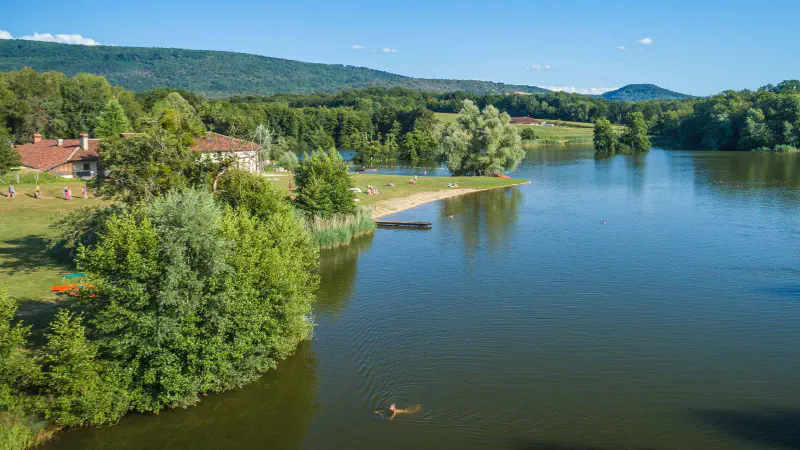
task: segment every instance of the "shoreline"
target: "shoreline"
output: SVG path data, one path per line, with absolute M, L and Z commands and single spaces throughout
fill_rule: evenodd
M 437 191 L 423 192 L 400 198 L 382 201 L 372 206 L 372 218 L 376 219 L 435 201 L 451 198 L 462 195 L 477 192 L 523 185 L 531 182 L 527 180 L 523 182 L 485 188 L 478 189 L 474 188 L 467 188 L 445 189 Z

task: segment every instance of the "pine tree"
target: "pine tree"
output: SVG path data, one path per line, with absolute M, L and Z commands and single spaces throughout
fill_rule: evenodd
M 104 110 L 98 118 L 98 124 L 95 130 L 95 135 L 102 138 L 107 138 L 117 136 L 121 133 L 126 132 L 131 130 L 131 126 L 122 106 L 116 99 L 111 99 L 106 105 Z

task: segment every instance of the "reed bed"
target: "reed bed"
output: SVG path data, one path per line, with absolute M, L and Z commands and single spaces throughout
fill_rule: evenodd
M 311 231 L 316 246 L 320 248 L 329 248 L 347 244 L 355 238 L 367 234 L 374 232 L 376 225 L 369 210 L 363 207 L 359 207 L 353 215 L 339 215 L 328 218 L 324 218 L 315 216 L 307 216 L 303 217 L 304 226 Z

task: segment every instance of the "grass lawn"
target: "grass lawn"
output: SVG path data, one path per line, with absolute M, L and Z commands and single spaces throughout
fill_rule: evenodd
M 73 271 L 72 264 L 57 261 L 45 253 L 46 239 L 51 233 L 49 227 L 57 218 L 66 213 L 85 206 L 108 203 L 95 198 L 83 199 L 80 193 L 83 184 L 81 180 L 53 179 L 39 180 L 44 198 L 38 200 L 33 197 L 34 184 L 28 182 L 28 176 L 21 176 L 22 183 L 14 185 L 17 192 L 15 198 L 8 198 L 8 181 L 14 181 L 16 176 L 4 176 L 0 201 L 0 273 L 0 285 L 6 288 L 11 296 L 20 302 L 19 315 L 26 323 L 33 324 L 36 330 L 40 330 L 49 320 L 56 311 L 58 302 L 63 301 L 64 297 L 57 297 L 49 292 L 50 286 L 57 284 L 62 284 L 61 273 Z M 62 189 L 69 186 L 73 194 L 73 201 L 64 201 Z
M 527 125 L 514 125 L 520 130 L 526 127 L 530 127 L 534 129 L 539 139 L 546 140 L 557 140 L 566 143 L 569 139 L 584 138 L 593 138 L 593 131 L 594 125 L 591 123 L 550 120 L 545 119 L 550 123 L 555 124 L 559 126 L 550 127 Z M 455 113 L 435 113 L 435 115 L 443 124 L 455 123 L 457 116 Z
M 409 184 L 410 177 L 406 175 L 394 175 L 358 173 L 352 175 L 354 187 L 360 188 L 363 192 L 356 196 L 359 200 L 358 205 L 368 207 L 374 206 L 379 203 L 427 192 L 435 192 L 448 189 L 448 183 L 456 183 L 460 189 L 486 189 L 514 185 L 527 182 L 527 180 L 514 178 L 508 179 L 493 177 L 461 177 L 439 176 L 423 176 L 418 178 L 415 184 Z M 276 183 L 288 191 L 289 182 L 295 185 L 292 175 L 283 174 Z M 377 186 L 381 195 L 366 195 L 368 185 Z M 395 183 L 394 187 L 387 186 L 391 180 Z

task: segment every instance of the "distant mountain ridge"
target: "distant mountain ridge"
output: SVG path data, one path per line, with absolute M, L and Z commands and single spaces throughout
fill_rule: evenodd
M 676 92 L 651 84 L 630 84 L 618 89 L 604 93 L 600 96 L 608 100 L 637 102 L 661 99 L 668 100 L 681 100 L 692 97 L 692 96 Z
M 282 93 L 332 92 L 376 86 L 409 88 L 420 91 L 439 92 L 463 91 L 476 94 L 520 92 L 529 93 L 551 92 L 537 86 L 517 85 L 475 80 L 426 79 L 416 78 L 360 67 L 311 63 L 233 52 L 159 48 L 72 45 L 20 40 L 0 40 L 0 71 L 18 70 L 27 66 L 39 71 L 59 71 L 71 75 L 83 72 L 102 75 L 111 83 L 135 91 L 145 91 L 160 87 L 181 88 L 215 97 L 238 95 L 268 95 Z

